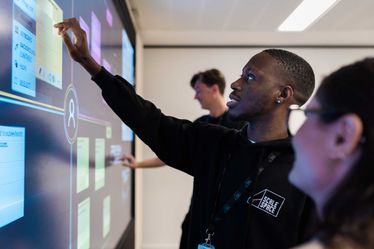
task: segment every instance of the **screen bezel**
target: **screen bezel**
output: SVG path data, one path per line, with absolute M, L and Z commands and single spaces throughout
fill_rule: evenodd
M 112 0 L 115 7 L 120 18 L 124 28 L 126 31 L 130 41 L 134 49 L 134 70 L 135 76 L 134 87 L 136 90 L 136 34 L 136 30 L 131 17 L 129 9 L 127 5 L 126 1 L 120 0 Z M 131 186 L 131 219 L 128 226 L 122 235 L 120 240 L 118 242 L 116 249 L 135 249 L 135 175 L 132 169 L 131 179 L 132 177 Z M 132 150 L 132 154 L 135 155 L 135 137 L 131 146 Z

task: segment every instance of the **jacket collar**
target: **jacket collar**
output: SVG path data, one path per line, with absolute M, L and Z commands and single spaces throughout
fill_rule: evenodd
M 281 139 L 272 140 L 263 142 L 259 142 L 253 143 L 248 140 L 247 133 L 247 126 L 250 124 L 246 124 L 240 131 L 240 133 L 241 141 L 246 144 L 250 144 L 254 146 L 260 146 L 277 149 L 286 150 L 292 149 L 291 142 L 291 137 L 289 137 Z

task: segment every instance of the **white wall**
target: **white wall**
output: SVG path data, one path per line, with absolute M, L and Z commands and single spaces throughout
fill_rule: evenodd
M 163 48 L 145 48 L 144 53 L 143 96 L 153 101 L 165 113 L 182 118 L 193 119 L 207 112 L 201 111 L 198 102 L 193 99 L 194 93 L 189 85 L 190 77 L 196 72 L 214 67 L 218 68 L 226 75 L 226 79 L 229 84 L 241 75 L 242 68 L 252 55 L 264 49 L 258 48 L 216 48 L 212 49 L 182 48 L 167 49 Z M 188 208 L 192 187 L 192 177 L 168 167 L 158 169 L 142 170 L 138 178 L 141 180 L 141 194 L 137 195 L 142 201 L 142 206 L 137 208 L 137 213 L 141 219 L 141 229 L 142 233 L 141 248 L 148 249 L 177 249 L 180 235 L 180 224 Z M 315 71 L 317 82 L 325 75 L 342 65 L 367 56 L 374 56 L 374 49 L 352 49 L 310 48 L 294 49 L 290 48 L 289 50 L 300 55 L 310 62 Z M 142 145 L 142 153 L 144 158 L 149 158 L 153 156 L 152 152 Z M 226 96 L 231 92 L 228 85 L 226 92 Z

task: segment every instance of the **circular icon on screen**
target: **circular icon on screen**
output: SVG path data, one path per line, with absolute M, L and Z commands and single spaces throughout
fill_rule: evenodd
M 76 141 L 77 134 L 78 130 L 78 113 L 79 115 L 78 108 L 78 100 L 75 88 L 72 84 L 70 84 L 67 89 L 66 91 L 64 103 L 64 126 L 65 134 L 69 143 L 72 144 Z

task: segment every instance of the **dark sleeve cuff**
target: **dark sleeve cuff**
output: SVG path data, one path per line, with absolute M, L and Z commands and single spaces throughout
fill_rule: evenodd
M 102 90 L 105 79 L 108 79 L 108 77 L 113 77 L 110 72 L 109 72 L 102 66 L 101 65 L 101 70 L 93 76 L 91 78 Z

